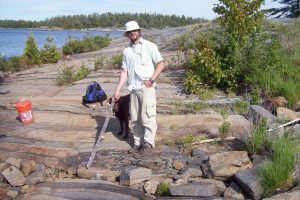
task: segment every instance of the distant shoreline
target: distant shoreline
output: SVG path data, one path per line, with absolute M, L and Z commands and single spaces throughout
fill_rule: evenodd
M 38 30 L 51 31 L 55 30 L 59 31 L 66 30 L 83 31 L 95 31 L 112 32 L 122 32 L 125 31 L 119 28 L 109 28 L 95 27 L 91 28 L 77 29 L 65 29 L 58 27 L 47 27 L 31 28 L 12 28 L 0 27 L 0 29 L 21 29 Z

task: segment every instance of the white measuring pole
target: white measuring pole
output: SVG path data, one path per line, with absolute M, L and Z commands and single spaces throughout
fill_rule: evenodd
M 103 125 L 100 133 L 96 143 L 93 148 L 92 152 L 86 167 L 89 168 L 90 168 L 95 157 L 97 150 L 98 147 L 102 141 L 102 136 L 105 132 L 110 118 L 111 116 L 112 110 L 114 103 L 114 101 L 111 105 L 110 103 L 109 106 L 108 112 L 106 116 L 105 121 Z

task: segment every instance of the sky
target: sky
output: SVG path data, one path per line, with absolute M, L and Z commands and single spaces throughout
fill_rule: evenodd
M 174 14 L 179 16 L 184 15 L 187 17 L 199 18 L 198 17 L 210 20 L 218 16 L 212 11 L 213 6 L 219 2 L 218 0 L 0 0 L 0 19 L 25 20 L 44 20 L 55 16 L 72 15 L 82 14 L 86 15 L 94 13 L 98 13 L 100 14 L 110 12 L 117 13 L 121 12 L 140 13 L 154 13 L 168 15 Z M 271 8 L 281 6 L 281 5 L 271 0 L 265 0 L 265 5 L 261 8 Z

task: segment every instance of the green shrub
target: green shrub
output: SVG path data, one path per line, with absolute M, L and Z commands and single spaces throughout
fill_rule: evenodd
M 300 70 L 297 64 L 300 59 L 300 38 L 299 34 L 300 28 L 300 23 L 296 21 L 282 27 L 274 32 L 274 28 L 262 33 L 261 28 L 263 14 L 259 9 L 263 1 L 255 2 L 251 2 L 243 0 L 235 3 L 223 1 L 216 5 L 214 9 L 221 16 L 216 20 L 222 28 L 209 28 L 199 34 L 200 27 L 195 28 L 199 30 L 188 31 L 175 40 L 179 48 L 184 51 L 187 56 L 187 70 L 186 77 L 184 81 L 184 85 L 188 93 L 199 94 L 199 88 L 204 86 L 221 89 L 226 92 L 235 91 L 236 89 L 256 95 L 252 103 L 257 103 L 260 98 L 271 96 L 275 94 L 283 96 L 290 102 L 289 107 L 293 105 L 300 96 L 299 89 L 296 88 L 300 80 L 299 76 Z M 237 9 L 237 5 L 244 9 Z M 290 84 L 284 84 L 289 80 Z
M 46 43 L 44 45 L 43 49 L 40 50 L 40 55 L 42 64 L 43 63 L 57 63 L 61 56 L 61 54 L 58 50 L 57 52 L 56 46 L 51 44 L 52 40 L 53 42 L 54 37 L 50 36 L 49 35 L 46 39 Z
M 85 78 L 90 74 L 90 69 L 83 64 L 75 71 L 74 72 L 73 66 L 71 67 L 65 67 L 58 73 L 58 77 L 56 79 L 56 84 L 60 86 L 67 85 L 72 85 L 73 83 L 73 82 L 84 79 Z
M 267 148 L 269 148 L 270 143 L 268 138 L 267 131 L 267 122 L 265 118 L 264 117 L 254 129 L 252 132 L 250 137 L 245 138 L 245 140 L 244 141 L 248 152 L 253 155 L 256 154 L 260 153 Z
M 56 81 L 57 85 L 61 86 L 66 85 L 70 85 L 74 82 L 75 78 L 74 79 L 75 74 L 73 70 L 73 67 L 64 67 L 59 73 L 57 79 L 56 77 Z
M 28 59 L 28 60 L 32 66 L 33 65 L 39 64 L 41 63 L 39 50 L 35 40 L 32 34 L 29 34 L 27 38 L 23 56 Z
M 265 190 L 265 195 L 269 195 L 273 193 L 276 189 L 281 188 L 290 187 L 292 183 L 292 173 L 295 166 L 296 155 L 297 151 L 297 140 L 287 135 L 279 138 L 273 143 L 272 150 L 273 154 L 271 159 L 267 163 L 263 165 L 260 171 L 261 173 L 261 182 Z
M 62 48 L 63 54 L 68 55 L 79 53 L 81 53 L 99 50 L 102 48 L 106 47 L 110 44 L 111 38 L 107 36 L 104 37 L 100 36 L 85 36 L 82 40 L 70 37 L 69 37 L 67 42 L 66 43 Z
M 187 70 L 186 75 L 186 76 L 183 83 L 184 83 L 185 89 L 188 94 L 200 94 L 202 90 L 202 86 L 200 78 L 200 77 L 196 75 L 198 74 L 194 74 L 192 70 Z
M 123 55 L 122 54 L 118 54 L 111 57 L 111 62 L 114 68 L 120 68 L 122 65 L 122 61 Z
M 57 63 L 61 56 L 61 53 L 56 50 L 56 46 L 55 45 L 45 44 L 43 49 L 40 52 L 41 62 L 44 63 Z
M 155 196 L 170 196 L 169 185 L 168 183 L 164 182 L 160 182 L 158 186 L 156 191 Z
M 100 55 L 102 56 L 99 56 L 94 59 L 94 70 L 96 71 L 104 67 L 106 57 L 104 55 Z
M 91 73 L 90 69 L 83 64 L 82 64 L 78 70 L 76 72 L 74 77 L 74 81 L 76 81 L 81 80 L 85 78 Z
M 198 75 L 202 83 L 206 84 L 204 85 L 215 86 L 219 84 L 222 77 L 223 76 L 224 76 L 220 67 L 220 60 L 218 56 L 213 49 L 207 48 L 206 48 L 201 51 L 199 51 L 193 54 L 188 57 L 188 66 L 193 72 L 194 73 Z
M 283 96 L 287 99 L 289 108 L 293 108 L 296 104 L 300 96 L 300 88 L 298 84 L 295 83 L 300 82 L 300 78 L 293 77 L 291 76 L 287 79 L 282 78 L 281 75 L 277 74 L 274 74 L 273 77 L 270 82 L 270 96 Z M 294 71 L 294 73 L 299 75 L 300 74 L 300 70 L 298 71 Z
M 234 111 L 238 114 L 243 115 L 245 115 L 248 111 L 248 103 L 245 101 L 240 101 L 236 102 L 233 106 Z

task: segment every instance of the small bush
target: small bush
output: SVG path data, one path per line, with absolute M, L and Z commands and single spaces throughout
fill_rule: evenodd
M 100 36 L 85 36 L 82 40 L 70 37 L 69 37 L 67 42 L 66 43 L 62 48 L 63 54 L 68 55 L 70 55 L 76 53 L 81 53 L 93 51 L 100 50 L 100 49 L 108 46 L 111 40 L 111 38 L 107 36 L 104 37 Z
M 102 56 L 99 56 L 94 59 L 94 70 L 96 71 L 104 67 L 106 57 L 104 55 L 100 55 Z
M 123 55 L 122 54 L 118 54 L 113 56 L 112 55 L 111 62 L 114 68 L 120 68 L 122 65 L 122 61 Z
M 297 151 L 297 141 L 293 138 L 287 135 L 277 139 L 273 144 L 272 149 L 273 155 L 271 159 L 267 163 L 262 166 L 261 171 L 261 182 L 266 192 L 265 195 L 267 196 L 273 193 L 276 189 L 281 188 L 290 187 L 293 181 L 291 179 L 293 170 L 295 166 L 296 155 Z
M 57 63 L 61 56 L 61 53 L 56 50 L 56 46 L 55 45 L 45 44 L 43 49 L 40 52 L 40 56 L 42 64 L 43 63 Z
M 61 72 L 59 72 L 58 76 L 56 79 L 56 84 L 60 86 L 67 85 L 72 85 L 73 82 L 84 79 L 85 78 L 90 74 L 90 69 L 84 65 L 82 64 L 79 69 L 78 68 L 75 72 L 73 69 L 73 67 L 64 67 Z
M 74 72 L 72 67 L 67 67 L 63 68 L 61 72 L 60 71 L 56 80 L 57 85 L 61 86 L 66 85 L 71 85 L 74 81 L 75 80 L 74 77 Z
M 233 105 L 234 112 L 235 111 L 237 114 L 244 115 L 247 113 L 248 109 L 248 103 L 244 101 L 239 101 L 237 102 Z
M 155 195 L 158 196 L 170 196 L 169 185 L 168 183 L 164 182 L 160 182 L 157 188 Z
M 189 94 L 200 94 L 202 91 L 202 83 L 200 77 L 199 77 L 190 70 L 187 70 L 185 79 L 184 79 L 183 83 L 185 87 L 186 92 Z
M 91 73 L 90 69 L 83 64 L 82 64 L 78 70 L 76 72 L 74 76 L 74 81 L 76 81 L 81 80 L 85 78 Z

